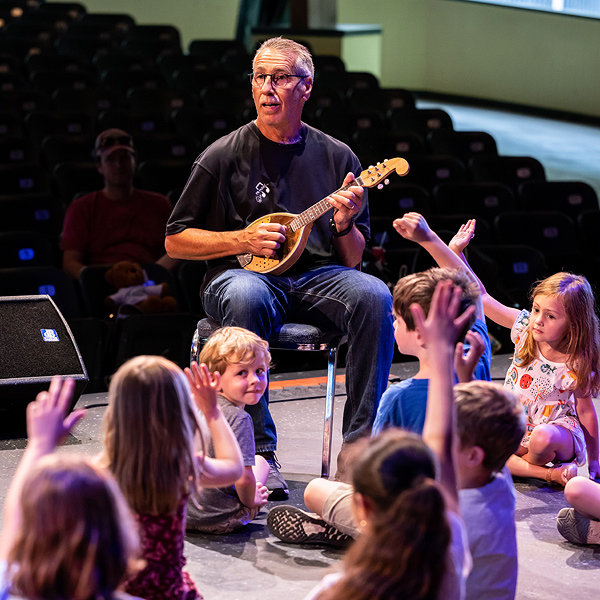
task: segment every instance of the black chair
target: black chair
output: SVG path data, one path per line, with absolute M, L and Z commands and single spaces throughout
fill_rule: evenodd
M 331 55 L 317 54 L 313 56 L 313 61 L 315 72 L 323 75 L 334 72 L 345 71 L 346 67 L 342 58 L 336 55 Z
M 425 144 L 423 138 L 418 134 L 414 132 L 391 132 L 383 127 L 378 129 L 361 129 L 354 132 L 351 139 L 351 146 L 361 161 L 365 166 L 379 162 L 384 159 L 398 156 L 407 158 L 414 155 L 420 155 L 424 153 L 425 149 Z
M 69 163 L 89 163 L 92 159 L 92 153 L 95 139 L 94 136 L 73 136 L 62 134 L 56 135 L 49 135 L 42 141 L 40 152 L 43 166 L 51 172 L 57 164 L 68 162 Z
M 89 114 L 72 112 L 66 113 L 57 113 L 52 111 L 38 110 L 28 114 L 25 118 L 25 125 L 29 133 L 30 138 L 39 149 L 43 140 L 49 135 L 61 134 L 72 135 L 93 135 L 95 132 L 95 124 L 93 119 Z
M 56 111 L 64 113 L 73 111 L 77 113 L 83 113 L 88 115 L 94 123 L 100 113 L 107 110 L 122 107 L 124 100 L 121 95 L 113 90 L 101 89 L 87 89 L 81 90 L 61 88 L 54 91 L 52 95 L 52 103 Z
M 587 254 L 596 257 L 600 257 L 600 210 L 596 209 L 594 210 L 587 210 L 580 213 L 577 217 L 576 223 L 582 242 L 583 247 Z
M 63 71 L 46 69 L 44 70 L 35 70 L 30 74 L 29 79 L 31 88 L 39 90 L 51 96 L 57 90 L 62 89 L 85 90 L 96 88 L 96 82 L 95 77 L 91 72 L 77 71 Z
M 509 185 L 517 197 L 519 185 L 527 181 L 544 181 L 546 177 L 543 165 L 536 158 L 524 156 L 498 156 L 490 154 L 473 156 L 469 161 L 468 170 L 473 181 L 499 182 Z
M 62 72 L 67 72 L 71 73 L 78 72 L 93 73 L 91 62 L 86 58 L 80 55 L 47 53 L 45 54 L 34 54 L 26 56 L 23 62 L 25 68 L 30 75 L 35 72 L 43 71 Z
M 29 139 L 19 136 L 0 136 L 0 164 L 31 163 L 37 162 L 37 150 Z
M 77 195 L 102 189 L 104 186 L 104 177 L 98 172 L 96 162 L 91 162 L 69 163 L 70 162 L 56 164 L 52 172 L 52 179 L 57 195 L 65 207 L 69 205 Z
M 37 295 L 49 295 L 56 304 L 65 318 L 81 318 L 81 309 L 74 284 L 61 269 L 51 266 L 8 268 L 0 269 L 0 296 Z
M 133 70 L 126 67 L 114 67 L 103 70 L 100 76 L 100 87 L 106 88 L 114 90 L 124 97 L 130 88 L 139 88 L 157 90 L 166 87 L 166 83 L 161 73 L 155 69 L 139 69 Z
M 346 340 L 344 335 L 324 331 L 317 327 L 312 325 L 296 323 L 284 323 L 272 333 L 268 340 L 270 348 L 276 350 L 327 351 L 328 355 L 327 372 L 327 384 L 325 405 L 321 471 L 321 476 L 327 478 L 330 473 L 332 431 L 335 394 L 335 378 L 339 346 Z M 202 318 L 197 324 L 192 340 L 190 360 L 197 360 L 202 346 L 207 340 L 212 332 L 219 328 L 220 324 L 208 318 Z
M 145 133 L 165 133 L 170 130 L 168 121 L 163 114 L 157 111 L 150 113 L 139 113 L 135 111 L 122 108 L 114 108 L 100 113 L 97 120 L 97 127 L 98 131 L 103 131 L 107 129 L 116 128 L 124 130 L 133 135 Z
M 418 133 L 425 138 L 429 132 L 443 129 L 453 129 L 453 123 L 449 114 L 442 109 L 421 109 L 407 110 L 406 107 L 389 109 L 387 113 L 387 119 L 392 131 L 413 131 Z
M 156 70 L 156 65 L 153 59 L 144 55 L 124 54 L 121 50 L 116 50 L 111 52 L 95 55 L 92 61 L 95 67 L 98 76 L 100 79 L 103 73 L 112 69 L 135 71 L 150 72 Z
M 501 183 L 487 182 L 450 182 L 438 184 L 432 191 L 432 205 L 436 214 L 470 214 L 474 217 L 482 217 L 492 224 L 496 215 L 509 211 L 517 210 L 517 203 L 511 188 Z
M 431 193 L 434 187 L 442 183 L 453 182 L 462 182 L 467 180 L 467 173 L 465 168 L 460 160 L 452 156 L 436 155 L 437 156 L 421 155 L 419 156 L 410 156 L 410 171 L 404 178 L 407 183 L 415 183 L 422 186 Z
M 162 133 L 158 134 L 141 134 L 133 136 L 133 141 L 136 152 L 137 163 L 141 163 L 147 160 L 185 160 L 193 162 L 198 154 L 198 146 L 195 140 L 191 137 L 175 133 Z
M 561 213 L 550 211 L 520 211 L 500 214 L 495 218 L 494 225 L 497 242 L 504 244 L 521 244 L 525 241 L 543 253 L 552 271 L 572 270 L 577 271 L 581 269 L 583 257 L 581 250 L 577 229 L 569 217 Z
M 226 112 L 220 113 L 205 113 L 198 109 L 190 107 L 184 107 L 173 112 L 171 118 L 171 122 L 175 131 L 180 134 L 194 137 L 198 142 L 202 142 L 206 134 L 211 132 L 216 133 L 221 136 L 231 132 L 239 126 L 239 117 Z
M 503 286 L 513 303 L 520 308 L 525 308 L 529 307 L 528 293 L 534 283 L 550 275 L 549 268 L 543 253 L 532 246 L 520 244 L 494 244 L 478 246 L 478 250 L 487 256 L 497 264 L 499 277 Z
M 43 234 L 31 231 L 15 231 L 13 232 L 0 232 L 0 268 L 26 267 L 39 266 L 58 266 L 56 259 L 55 250 L 49 238 Z
M 198 100 L 195 94 L 179 92 L 167 89 L 147 89 L 138 87 L 129 89 L 126 95 L 126 105 L 132 112 L 143 114 L 153 114 L 157 113 L 161 114 L 165 121 L 168 121 L 172 112 L 185 106 L 198 106 Z
M 456 131 L 448 129 L 439 129 L 428 133 L 427 142 L 431 153 L 439 155 L 451 155 L 461 160 L 466 166 L 470 158 L 475 155 L 486 154 L 498 155 L 496 141 L 489 133 L 472 131 Z
M 35 163 L 15 163 L 0 165 L 0 189 L 3 194 L 27 194 L 46 193 L 50 191 L 49 182 L 49 177 L 42 167 Z
M 206 56 L 189 54 L 174 54 L 162 54 L 156 58 L 156 66 L 163 75 L 166 81 L 171 82 L 176 71 L 183 69 L 192 69 L 200 71 L 215 71 L 219 65 L 219 59 L 210 56 Z
M 549 210 L 561 212 L 570 217 L 575 221 L 581 212 L 589 210 L 599 210 L 598 198 L 593 188 L 587 183 L 580 181 L 529 181 L 521 184 L 518 189 L 519 200 L 523 209 L 528 211 Z
M 0 91 L 0 103 L 3 113 L 12 114 L 19 118 L 19 126 L 18 131 L 21 132 L 20 119 L 27 114 L 36 110 L 46 110 L 51 108 L 51 102 L 47 95 L 37 90 L 25 89 L 12 92 L 8 91 Z M 6 135 L 5 131 L 0 130 L 0 135 Z
M 192 55 L 198 55 L 211 57 L 219 60 L 225 55 L 236 54 L 247 55 L 247 51 L 245 45 L 241 40 L 233 39 L 197 39 L 190 42 L 188 46 L 188 53 Z
M 0 111 L 0 138 L 7 137 L 16 137 L 22 135 L 21 116 L 15 112 L 7 111 Z
M 62 206 L 59 198 L 51 194 L 18 194 L 0 196 L 0 231 L 15 231 L 24 230 L 33 231 L 56 238 L 62 229 L 63 213 Z
M 130 28 L 135 25 L 135 18 L 129 14 L 121 13 L 90 13 L 88 12 L 80 18 L 79 23 L 86 24 L 92 24 L 101 25 L 108 24 L 122 35 L 125 35 Z
M 150 159 L 142 161 L 138 166 L 137 174 L 141 182 L 141 188 L 166 195 L 171 190 L 184 184 L 190 175 L 194 157 L 183 159 Z
M 391 220 L 401 217 L 408 212 L 418 212 L 427 217 L 430 213 L 430 196 L 426 189 L 416 184 L 391 181 L 389 185 L 380 190 L 369 191 L 369 209 L 371 217 L 382 217 Z
M 412 92 L 403 88 L 382 88 L 381 91 L 383 95 L 385 104 L 386 111 L 394 110 L 416 110 L 416 105 L 415 98 Z

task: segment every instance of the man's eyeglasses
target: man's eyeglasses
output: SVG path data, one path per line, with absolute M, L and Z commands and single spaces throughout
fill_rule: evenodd
M 250 73 L 249 77 L 253 86 L 261 89 L 269 76 L 273 87 L 279 87 L 284 88 L 291 84 L 293 78 L 297 78 L 301 79 L 309 77 L 309 76 L 282 73 L 269 74 L 257 73 Z
M 115 145 L 132 146 L 132 140 L 130 136 L 106 136 L 100 140 L 98 145 L 97 150 L 105 149 L 111 147 Z

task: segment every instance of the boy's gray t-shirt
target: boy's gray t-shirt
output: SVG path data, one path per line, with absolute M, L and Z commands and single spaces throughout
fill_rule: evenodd
M 187 523 L 192 527 L 199 525 L 211 525 L 223 521 L 236 514 L 242 506 L 234 486 L 233 485 L 222 488 L 201 488 L 198 500 L 201 510 L 197 508 L 191 499 L 188 503 Z M 252 418 L 242 407 L 238 407 L 219 395 L 218 403 L 239 444 L 245 466 L 253 466 L 255 462 L 255 444 Z M 209 456 L 214 457 L 214 449 L 211 441 L 208 452 Z

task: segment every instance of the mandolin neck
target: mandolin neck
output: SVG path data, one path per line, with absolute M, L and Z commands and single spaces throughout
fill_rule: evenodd
M 333 207 L 326 199 L 322 199 L 295 217 L 288 225 L 293 232 L 297 232 L 303 227 L 315 221 Z M 364 183 L 360 176 L 359 176 L 346 185 L 332 193 L 335 194 L 353 187 L 359 186 L 364 187 Z

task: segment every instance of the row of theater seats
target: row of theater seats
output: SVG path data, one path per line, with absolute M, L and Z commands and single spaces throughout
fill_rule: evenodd
M 164 193 L 176 202 L 195 156 L 212 141 L 255 116 L 247 76 L 252 59 L 240 42 L 224 40 L 193 40 L 184 54 L 177 30 L 170 26 L 140 26 L 128 15 L 93 15 L 71 3 L 54 3 L 74 6 L 61 25 L 47 30 L 51 18 L 42 16 L 49 4 L 30 10 L 0 29 L 0 187 L 4 195 L 0 199 L 0 223 L 21 224 L 51 238 L 54 255 L 64 209 L 75 195 L 102 186 L 89 154 L 96 133 L 114 125 L 133 133 L 139 160 L 137 185 Z M 600 281 L 598 264 L 598 200 L 593 189 L 585 183 L 547 181 L 543 165 L 533 157 L 499 156 L 494 137 L 482 131 L 455 131 L 450 115 L 442 109 L 419 109 L 410 90 L 382 88 L 372 73 L 349 72 L 339 57 L 315 55 L 315 87 L 303 115 L 305 121 L 349 143 L 365 166 L 396 156 L 406 157 L 412 170 L 402 181 L 393 177 L 388 187 L 370 192 L 373 237 L 363 267 L 393 284 L 400 275 L 428 266 L 428 258 L 402 241 L 391 227 L 391 219 L 413 209 L 426 215 L 436 230 L 448 238 L 467 217 L 479 220 L 470 258 L 480 264 L 486 284 L 509 303 L 526 305 L 525 291 L 534 280 L 566 267 Z

